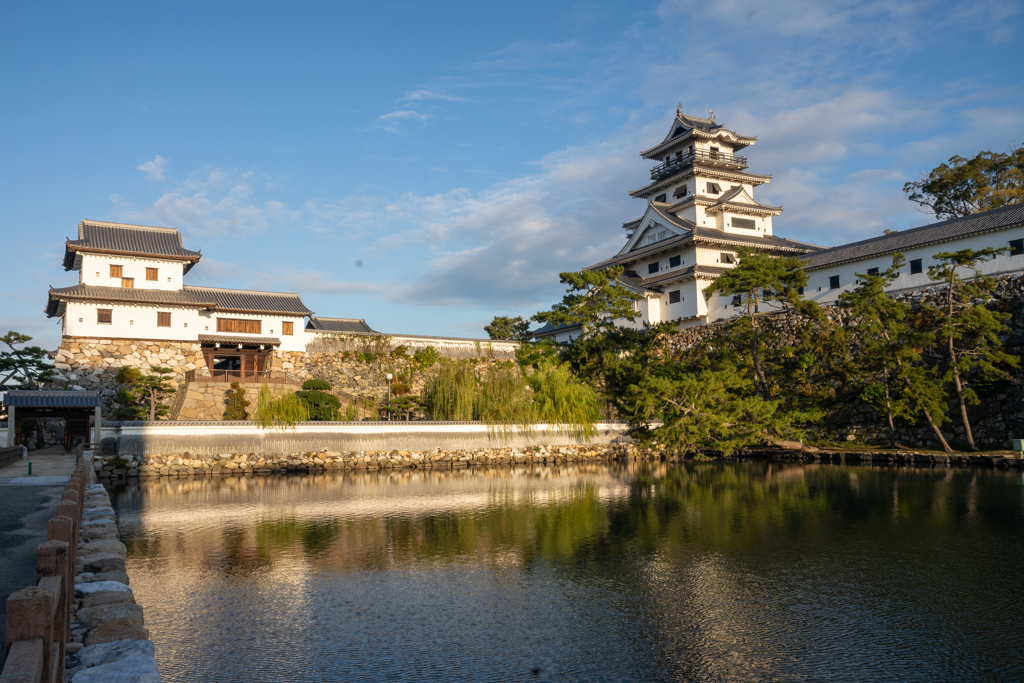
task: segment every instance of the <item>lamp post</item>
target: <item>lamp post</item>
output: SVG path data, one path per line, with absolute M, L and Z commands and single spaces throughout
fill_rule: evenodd
M 387 413 L 387 421 L 390 421 L 391 416 L 390 412 L 391 404 L 391 382 L 393 378 L 392 373 L 386 373 L 386 378 L 388 382 L 388 390 Z

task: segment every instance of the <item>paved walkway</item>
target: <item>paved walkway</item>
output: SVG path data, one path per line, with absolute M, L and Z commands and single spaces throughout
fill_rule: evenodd
M 6 600 L 10 593 L 35 584 L 36 556 L 36 547 L 47 540 L 49 520 L 54 516 L 63 491 L 63 485 L 57 486 L 8 486 L 0 491 L 0 642 L 3 642 L 6 622 Z M 3 648 L 0 648 L 0 670 L 3 665 L 4 655 Z
M 66 484 L 74 470 L 76 463 L 76 459 L 73 453 L 64 453 L 63 447 L 58 446 L 34 451 L 29 451 L 27 459 L 17 460 L 13 463 L 0 469 L 0 486 L 50 486 Z M 29 477 L 28 463 L 32 463 L 32 473 Z

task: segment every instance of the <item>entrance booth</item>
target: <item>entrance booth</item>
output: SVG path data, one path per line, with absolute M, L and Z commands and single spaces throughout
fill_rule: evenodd
M 199 335 L 199 339 L 210 377 L 213 381 L 234 382 L 257 382 L 265 380 L 270 374 L 272 353 L 281 343 L 278 338 L 218 335 Z
M 4 404 L 8 413 L 7 446 L 21 445 L 21 420 L 25 418 L 62 418 L 65 422 L 64 445 L 69 451 L 75 437 L 81 437 L 86 444 L 91 443 L 98 447 L 101 442 L 100 430 L 101 426 L 102 397 L 98 391 L 8 390 L 4 399 Z M 89 417 L 94 416 L 94 421 L 91 440 Z

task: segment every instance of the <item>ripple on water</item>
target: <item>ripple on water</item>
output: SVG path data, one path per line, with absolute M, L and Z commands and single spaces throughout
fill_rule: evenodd
M 998 471 L 911 470 L 736 463 L 675 466 L 578 466 L 458 471 L 145 481 L 118 489 L 115 497 L 133 588 L 146 613 L 164 681 L 470 680 L 474 681 L 1009 680 L 1024 678 L 1024 590 L 1019 579 L 1024 560 L 1024 506 L 1020 476 Z

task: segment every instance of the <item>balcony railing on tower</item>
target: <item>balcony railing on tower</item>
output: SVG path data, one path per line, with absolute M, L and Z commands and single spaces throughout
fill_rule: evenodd
M 724 152 L 698 149 L 693 152 L 674 157 L 653 168 L 651 172 L 651 179 L 656 181 L 677 173 L 687 166 L 697 162 L 713 166 L 736 168 L 747 168 L 747 157 Z

